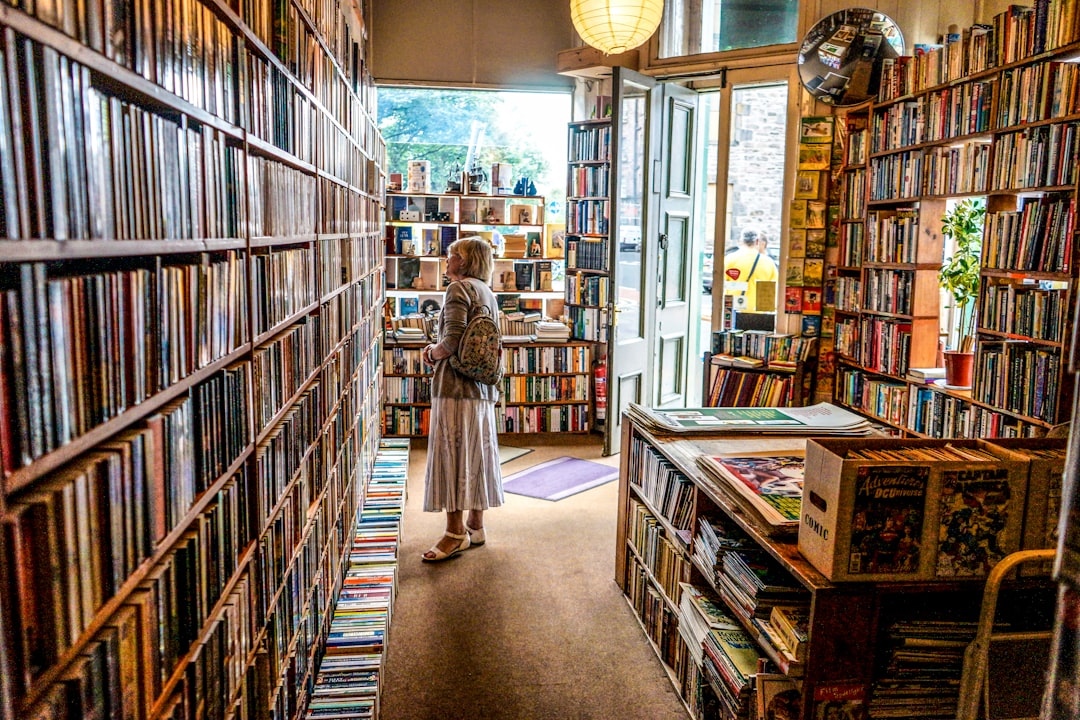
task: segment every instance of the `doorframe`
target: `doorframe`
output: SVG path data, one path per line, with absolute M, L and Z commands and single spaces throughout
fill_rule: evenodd
M 722 259 L 729 229 L 728 220 L 729 197 L 727 180 L 729 169 L 729 149 L 732 127 L 732 115 L 730 111 L 733 89 L 737 86 L 767 85 L 787 82 L 788 87 L 786 113 L 783 186 L 779 262 L 778 298 L 783 297 L 789 237 L 790 202 L 793 196 L 794 174 L 791 170 L 791 164 L 797 156 L 799 118 L 805 114 L 813 114 L 812 100 L 807 100 L 807 108 L 800 105 L 804 101 L 796 64 L 784 64 L 725 69 L 719 77 L 695 81 L 691 87 L 700 91 L 719 91 L 721 106 L 717 131 L 715 205 L 713 252 L 712 330 L 717 328 L 723 312 L 723 284 Z M 776 332 L 794 332 L 799 330 L 798 323 L 791 320 L 792 330 L 787 317 L 778 305 Z M 699 363 L 694 369 L 697 377 L 690 380 L 701 386 L 703 370 Z M 704 155 L 705 148 L 699 148 Z

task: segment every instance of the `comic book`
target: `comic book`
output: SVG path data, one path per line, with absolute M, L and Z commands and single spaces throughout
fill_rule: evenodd
M 849 574 L 906 574 L 916 571 L 920 565 L 921 541 L 928 485 L 930 480 L 930 466 L 862 466 L 858 468 L 855 483 L 848 569 Z
M 1009 514 L 1022 512 L 1022 498 L 1013 498 L 1007 468 L 985 468 L 943 472 L 939 519 L 937 573 L 939 577 L 962 576 L 983 576 L 1010 551 L 1006 533 L 1009 528 Z

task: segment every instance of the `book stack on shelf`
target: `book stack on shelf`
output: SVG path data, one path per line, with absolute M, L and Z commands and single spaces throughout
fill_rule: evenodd
M 383 249 L 383 172 L 386 148 L 374 125 L 364 19 L 352 2 L 286 3 L 274 24 L 262 6 L 206 0 L 171 5 L 175 12 L 130 12 L 130 3 L 7 3 L 0 12 L 0 343 L 0 503 L 5 509 L 1 548 L 0 717 L 301 718 L 308 707 L 316 657 L 329 628 L 325 604 L 343 581 L 346 548 L 332 529 L 350 522 L 362 498 L 356 488 L 370 474 L 378 415 Z
M 706 406 L 741 407 L 805 406 L 813 397 L 816 377 L 817 345 L 818 339 L 763 331 L 738 330 L 713 332 L 712 353 L 706 355 L 705 402 Z
M 592 413 L 591 350 L 589 344 L 578 342 L 552 342 L 529 336 L 526 343 L 505 342 L 503 350 L 504 374 L 498 421 L 501 431 L 507 433 L 560 432 L 580 433 L 589 431 Z M 385 400 L 382 417 L 384 434 L 395 436 L 426 436 L 430 414 L 430 381 L 433 368 L 421 360 L 422 344 L 411 345 L 387 342 L 383 350 L 386 371 L 383 380 Z
M 1075 311 L 1065 299 L 1078 288 L 1075 242 L 1077 96 L 1071 54 L 1080 32 L 1073 4 L 1053 0 L 1028 8 L 1012 5 L 986 26 L 977 26 L 884 67 L 879 94 L 870 104 L 850 111 L 840 124 L 847 129 L 837 290 L 837 400 L 890 426 L 895 434 L 938 437 L 1041 437 L 1066 420 L 1075 388 L 1063 362 L 1069 331 L 1075 324 Z M 974 375 L 970 390 L 909 378 L 909 369 L 936 366 L 941 322 L 936 273 L 952 250 L 938 231 L 947 210 L 957 197 L 985 197 L 974 349 Z
M 382 660 L 386 651 L 387 634 L 392 618 L 397 576 L 397 558 L 408 471 L 409 441 L 388 439 L 381 441 L 364 495 L 364 502 L 357 519 L 345 580 L 333 608 L 333 617 L 307 717 L 311 720 L 322 718 L 360 719 L 377 717 L 381 684 Z

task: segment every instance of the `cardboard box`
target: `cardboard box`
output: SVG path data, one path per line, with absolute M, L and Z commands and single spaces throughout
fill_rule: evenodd
M 1007 449 L 1025 458 L 1028 463 L 1028 484 L 1021 540 L 1021 550 L 1057 548 L 1067 447 L 1067 440 L 1063 438 L 1001 438 L 988 440 L 988 443 Z M 1021 576 L 1044 576 L 1052 573 L 1052 563 L 1026 563 L 1019 568 Z M 1055 457 L 1042 457 L 1033 451 L 1041 451 L 1055 455 Z
M 831 581 L 914 581 L 972 579 L 983 578 L 997 561 L 1018 548 L 1028 474 L 1025 463 L 1010 451 L 978 440 L 862 439 L 817 438 L 807 441 L 802 511 L 798 540 L 799 552 Z M 996 457 L 993 461 L 964 460 L 960 461 L 903 459 L 850 459 L 850 450 L 932 449 L 945 447 L 978 449 Z

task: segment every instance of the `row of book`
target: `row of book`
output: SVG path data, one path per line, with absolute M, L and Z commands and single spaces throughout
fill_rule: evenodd
M 566 265 L 567 270 L 593 270 L 607 272 L 609 265 L 609 246 L 607 240 L 572 236 L 567 236 Z
M 289 328 L 281 335 L 265 345 L 255 350 L 252 357 L 252 364 L 254 384 L 259 390 L 256 396 L 255 415 L 257 428 L 263 428 L 307 380 L 315 368 L 316 358 L 326 356 L 317 354 L 319 316 L 306 318 Z
M 571 336 L 575 339 L 603 343 L 608 341 L 607 307 L 583 307 L 570 305 L 566 309 L 571 331 Z
M 720 367 L 713 370 L 712 382 L 706 404 L 715 407 L 781 407 L 790 406 L 801 399 L 801 393 L 796 385 L 794 377 L 763 373 L 750 373 L 731 368 Z
M 570 198 L 606 197 L 609 195 L 609 168 L 605 165 L 595 165 L 593 166 L 582 166 L 570 168 Z
M 867 373 L 855 368 L 839 366 L 836 383 L 836 401 L 841 404 L 850 407 L 895 426 L 907 427 L 908 385 Z
M 312 269 L 316 264 L 315 249 L 309 245 L 276 249 L 266 253 L 252 254 L 252 295 L 255 304 L 252 309 L 253 329 L 256 336 L 267 332 L 279 324 L 303 310 L 310 308 L 318 299 Z
M 503 378 L 501 390 L 505 402 L 518 403 L 554 403 L 569 402 L 588 403 L 590 379 L 587 375 L 565 375 L 561 376 L 545 375 L 510 375 Z
M 604 275 L 577 273 L 569 273 L 566 278 L 566 301 L 571 304 L 597 307 L 604 306 L 608 303 L 610 290 L 610 278 Z
M 651 584 L 662 591 L 665 597 L 677 603 L 679 585 L 689 574 L 689 564 L 677 546 L 667 537 L 663 526 L 655 515 L 643 504 L 631 498 L 629 509 L 627 538 L 631 543 L 635 553 L 635 560 L 648 570 L 648 577 Z
M 577 405 L 531 406 L 507 406 L 495 420 L 501 424 L 505 432 L 511 433 L 588 432 L 590 428 L 590 406 L 586 403 Z
M 136 269 L 49 278 L 44 264 L 19 265 L 16 289 L 4 290 L 0 321 L 0 402 L 5 418 L 18 418 L 18 423 L 0 425 L 0 458 L 7 473 L 61 446 L 237 348 L 247 334 L 246 295 L 240 291 L 246 275 L 242 252 L 230 251 L 206 264 L 166 265 L 157 270 Z M 161 305 L 159 297 L 173 297 L 181 300 Z
M 999 95 L 996 124 L 999 129 L 1072 115 L 1080 110 L 1080 73 L 1075 63 L 1052 61 L 1029 66 L 1009 69 L 1002 72 L 999 81 Z
M 903 315 L 913 315 L 913 302 L 916 292 L 916 286 L 918 279 L 916 272 L 909 270 L 874 268 L 865 268 L 862 285 L 863 289 L 863 309 L 868 311 Z
M 609 123 L 600 125 L 586 126 L 571 126 L 570 131 L 568 158 L 570 162 L 606 162 L 610 159 L 611 127 Z
M 886 106 L 882 111 L 874 113 L 871 122 L 874 153 L 896 150 L 926 142 L 935 142 L 987 131 L 991 128 L 992 83 L 983 81 L 966 83 L 941 89 L 905 102 Z
M 392 617 L 397 575 L 397 549 L 399 544 L 408 467 L 409 441 L 387 439 L 381 442 L 356 523 L 349 558 L 349 566 L 335 605 L 325 648 L 307 712 L 307 718 L 377 718 L 383 655 L 386 649 L 386 637 Z
M 283 163 L 250 154 L 247 159 L 248 181 L 251 193 L 250 212 L 248 232 L 251 236 L 309 236 L 316 232 L 317 222 L 322 217 L 317 209 L 325 214 L 327 202 L 317 202 L 317 178 Z
M 1046 282 L 1017 285 L 1010 282 L 1002 283 L 984 282 L 978 303 L 978 316 L 980 328 L 998 333 L 1053 342 L 1062 342 L 1065 328 L 1064 320 L 1068 311 L 1066 289 Z
M 909 406 L 907 412 L 907 427 L 912 431 L 928 437 L 947 438 L 997 438 L 1036 437 L 1040 432 L 1040 427 L 1011 416 L 969 402 L 924 385 L 909 389 Z
M 1073 122 L 1061 124 L 1042 125 L 1012 133 L 996 136 L 993 145 L 993 157 L 990 172 L 993 180 L 992 189 L 1001 190 L 1064 186 L 1072 186 L 1075 182 L 1080 140 L 1077 136 L 1080 123 Z
M 914 55 L 891 59 L 883 64 L 878 99 L 886 101 L 959 79 L 965 76 L 998 66 L 1007 65 L 1070 44 L 1080 37 L 1077 26 L 1077 5 L 1075 0 L 1036 0 L 1032 6 L 1011 5 L 993 18 L 992 23 L 974 25 L 960 33 L 950 33 L 942 45 L 917 45 Z
M 640 620 L 647 635 L 653 642 L 662 661 L 672 668 L 678 663 L 679 652 L 684 647 L 678 633 L 678 609 L 670 606 L 661 589 L 652 582 L 650 571 L 635 558 L 628 563 L 624 586 L 630 602 Z
M 846 269 L 860 268 L 864 257 L 865 237 L 864 228 L 861 222 L 857 224 L 851 223 L 842 224 L 838 239 L 839 246 L 838 267 Z
M 731 356 L 762 360 L 764 365 L 790 368 L 809 359 L 816 342 L 811 338 L 804 338 L 789 334 L 755 330 L 721 330 L 712 332 L 711 345 L 713 356 Z
M 337 290 L 344 285 L 359 279 L 381 264 L 381 242 L 378 234 L 365 228 L 362 234 L 350 237 L 322 239 L 317 244 L 319 287 L 319 295 L 323 297 Z M 371 200 L 364 200 L 362 205 L 371 211 Z
M 431 382 L 430 377 L 399 377 L 385 376 L 383 382 L 383 394 L 386 404 L 431 404 Z
M 851 262 L 843 264 L 853 267 L 859 266 L 864 261 L 875 263 L 914 263 L 918 261 L 918 238 L 919 226 L 917 209 L 899 209 L 894 211 L 874 210 L 867 214 L 867 234 L 865 241 L 853 244 L 853 248 L 857 248 L 861 253 L 850 258 Z
M 609 200 L 590 199 L 588 200 L 568 200 L 566 229 L 569 234 L 607 235 L 609 227 Z
M 990 269 L 1027 270 L 1046 272 L 1069 272 L 1072 252 L 1072 238 L 1075 225 L 1075 198 L 1070 194 L 1049 193 L 1036 198 L 1023 198 L 1019 210 L 987 213 L 983 235 L 982 266 Z
M 0 68 L 17 74 L 18 82 L 0 85 L 0 93 L 10 99 L 0 111 L 0 135 L 27 141 L 28 154 L 7 153 L 0 160 L 0 194 L 5 200 L 0 237 L 51 239 L 159 239 L 215 237 L 238 238 L 244 225 L 242 149 L 228 143 L 222 132 L 183 119 L 173 120 L 107 94 L 91 84 L 90 70 L 47 47 L 9 31 L 0 35 Z
M 639 495 L 650 504 L 652 508 L 677 530 L 688 534 L 682 540 L 688 545 L 691 519 L 693 515 L 695 495 L 693 483 L 674 467 L 673 463 L 658 453 L 640 438 L 635 438 L 632 442 L 629 471 L 633 486 Z
M 987 191 L 991 175 L 991 144 L 983 140 L 967 141 L 958 146 L 932 147 L 919 151 L 906 151 L 899 154 L 875 157 L 871 161 L 871 200 L 900 199 L 924 195 L 938 196 Z M 995 145 L 994 163 L 998 163 L 996 151 L 1000 148 L 1003 156 L 1010 154 L 1000 142 Z M 1002 190 L 1019 186 L 1002 182 Z
M 865 214 L 866 208 L 867 174 L 866 168 L 859 166 L 851 169 L 843 174 L 842 181 L 842 204 L 840 210 L 842 219 L 862 219 Z
M 514 374 L 572 373 L 579 374 L 587 374 L 591 371 L 589 347 L 582 345 L 562 347 L 504 347 L 504 361 L 507 373 Z
M 1060 350 L 1056 348 L 1019 342 L 994 342 L 982 340 L 976 348 L 972 396 L 977 401 L 1050 424 L 1061 422 L 1060 413 L 1066 409 L 1059 406 L 1059 386 L 1061 381 L 1062 359 Z

